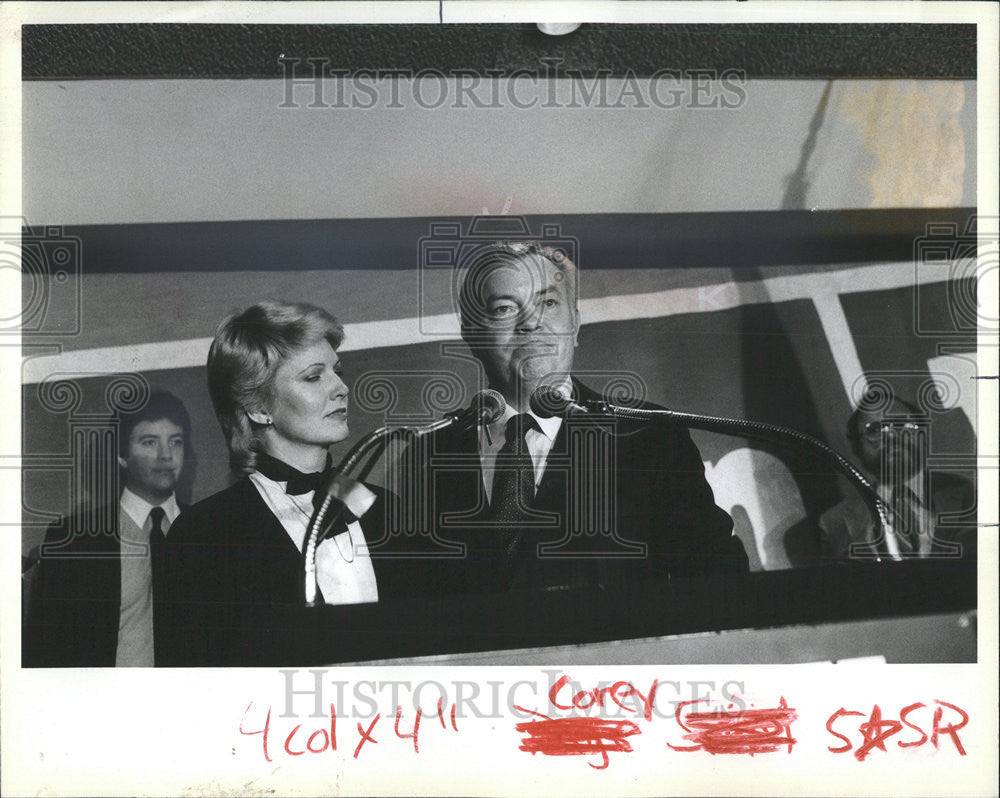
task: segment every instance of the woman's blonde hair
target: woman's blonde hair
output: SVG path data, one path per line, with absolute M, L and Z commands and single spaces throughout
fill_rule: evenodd
M 253 422 L 248 413 L 263 410 L 271 403 L 274 376 L 280 362 L 296 351 L 326 339 L 335 351 L 343 341 L 343 326 L 323 308 L 306 303 L 263 301 L 224 319 L 218 327 L 208 355 L 207 366 L 208 387 L 214 409 L 230 449 L 230 467 L 235 473 L 246 474 L 255 470 L 257 452 L 261 450 L 260 435 L 266 426 Z

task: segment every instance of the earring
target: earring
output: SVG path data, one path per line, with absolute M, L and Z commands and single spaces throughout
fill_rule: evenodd
M 266 422 L 265 422 L 267 426 L 271 426 L 273 423 L 272 419 L 271 417 L 267 417 Z

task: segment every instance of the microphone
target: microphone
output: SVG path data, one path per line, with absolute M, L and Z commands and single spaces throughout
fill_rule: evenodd
M 464 410 L 445 414 L 444 420 L 450 422 L 447 426 L 456 425 L 466 427 L 479 424 L 486 425 L 492 424 L 502 416 L 506 409 L 506 402 L 503 396 L 498 391 L 491 389 L 485 389 L 475 395 L 469 407 Z
M 475 395 L 469 407 L 463 410 L 446 413 L 442 419 L 421 427 L 412 427 L 406 428 L 406 433 L 412 438 L 421 438 L 425 436 L 453 426 L 464 429 L 480 424 L 487 426 L 502 417 L 507 407 L 504 397 L 497 391 L 490 389 L 485 389 Z
M 591 409 L 575 402 L 571 399 L 566 397 L 558 390 L 548 385 L 542 385 L 533 392 L 529 400 L 530 409 L 538 417 L 544 419 L 556 416 L 561 417 L 584 413 L 589 413 Z

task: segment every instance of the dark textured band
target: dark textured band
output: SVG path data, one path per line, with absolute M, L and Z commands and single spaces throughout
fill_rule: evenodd
M 412 73 L 427 69 L 450 77 L 470 72 L 504 78 L 524 69 L 547 77 L 547 67 L 584 78 L 625 76 L 648 77 L 664 69 L 742 70 L 748 78 L 976 78 L 976 26 L 969 24 L 820 24 L 642 25 L 586 24 L 567 37 L 546 36 L 533 24 L 419 25 L 237 25 L 233 24 L 138 24 L 25 25 L 22 31 L 22 74 L 24 79 L 170 78 L 285 78 L 287 67 L 278 58 L 321 61 L 324 71 L 401 70 Z

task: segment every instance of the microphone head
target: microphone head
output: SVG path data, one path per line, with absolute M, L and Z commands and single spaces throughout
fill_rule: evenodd
M 498 391 L 491 389 L 486 389 L 479 392 L 474 399 L 474 406 L 479 407 L 480 423 L 487 425 L 493 424 L 503 415 L 506 409 L 506 402 L 503 396 Z
M 563 416 L 572 405 L 572 401 L 564 396 L 561 392 L 549 385 L 542 385 L 533 392 L 529 401 L 531 411 L 540 418 L 544 419 L 556 416 Z

